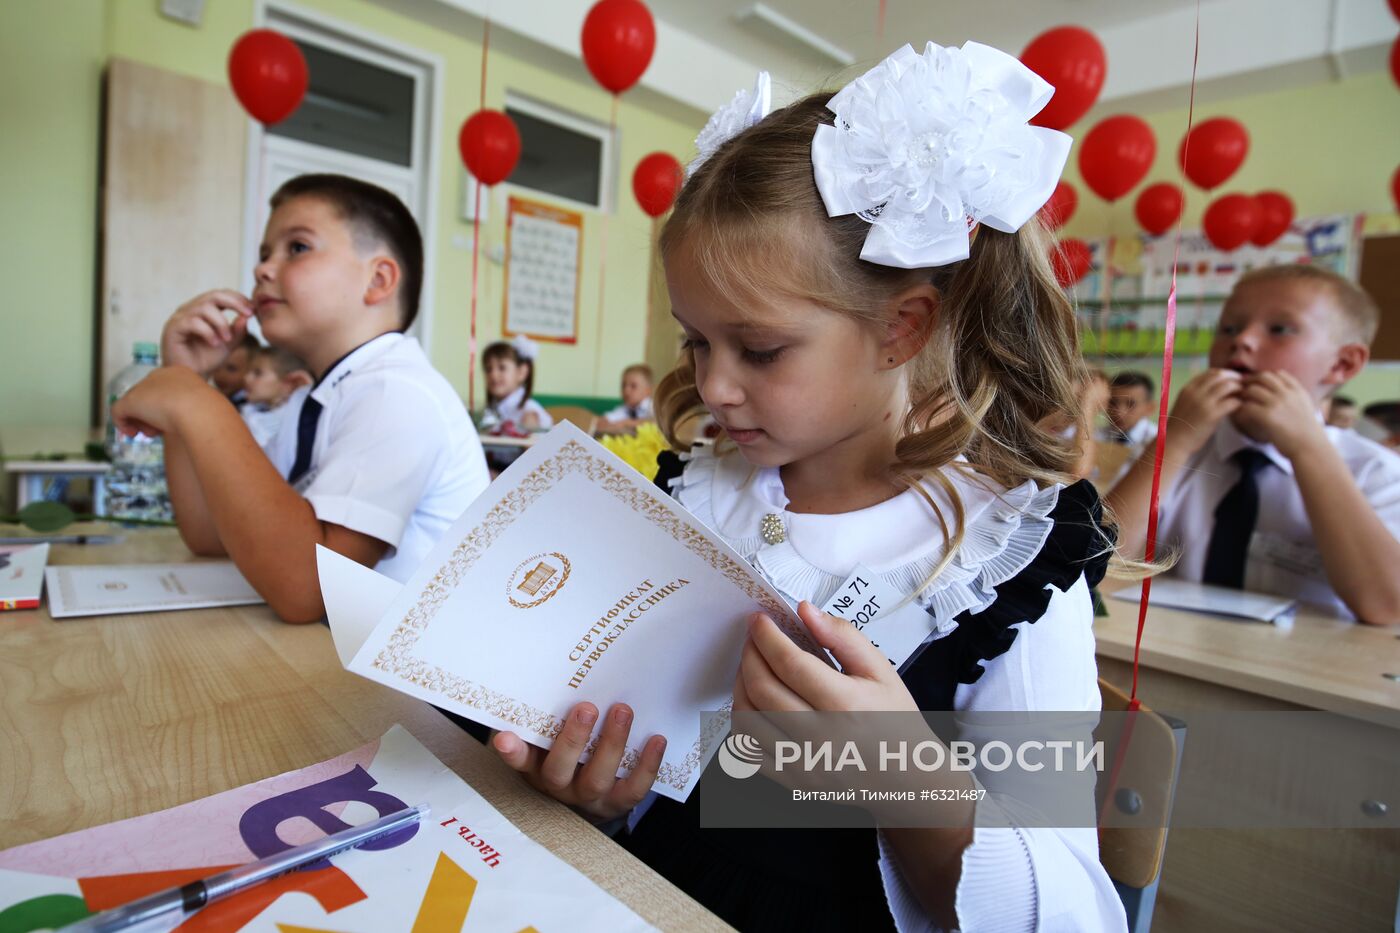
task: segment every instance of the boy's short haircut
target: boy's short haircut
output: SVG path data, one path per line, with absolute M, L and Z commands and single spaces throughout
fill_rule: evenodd
M 252 358 L 266 358 L 280 377 L 284 378 L 299 370 L 310 371 L 304 362 L 298 357 L 288 351 L 280 348 L 270 346 L 260 347 L 253 353 Z
M 263 346 L 253 334 L 245 332 L 239 343 L 233 350 L 246 350 L 250 361 Z
M 1110 382 L 1110 387 L 1114 389 L 1139 387 L 1143 388 L 1148 398 L 1152 398 L 1155 393 L 1155 384 L 1151 377 L 1142 372 L 1134 371 L 1123 371 L 1114 375 Z
M 296 197 L 317 197 L 329 203 L 351 228 L 358 245 L 367 239 L 388 247 L 399 265 L 401 276 L 398 297 L 401 314 L 400 331 L 406 331 L 412 324 L 418 313 L 423 278 L 424 252 L 421 233 L 411 213 L 395 195 L 375 185 L 346 176 L 334 174 L 305 174 L 288 180 L 271 196 L 270 205 L 274 210 L 283 203 Z
M 647 364 L 640 363 L 630 365 L 623 370 L 622 377 L 624 379 L 629 375 L 636 373 L 640 374 L 646 379 L 648 383 L 654 385 L 655 382 L 653 369 Z
M 1303 263 L 1292 263 L 1264 267 L 1248 272 L 1236 282 L 1235 291 L 1248 284 L 1270 281 L 1303 281 L 1330 287 L 1336 300 L 1337 318 L 1344 327 L 1346 342 L 1361 342 L 1369 347 L 1375 336 L 1379 323 L 1379 310 L 1373 298 L 1360 286 L 1343 276 L 1319 266 Z
M 1357 403 L 1351 397 L 1340 395 L 1334 395 L 1331 400 L 1332 406 L 1355 407 Z

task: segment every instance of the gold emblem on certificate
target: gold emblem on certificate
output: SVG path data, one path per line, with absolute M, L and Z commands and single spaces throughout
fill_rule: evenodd
M 571 564 L 567 557 L 557 551 L 531 556 L 517 565 L 507 585 L 507 597 L 511 606 L 520 609 L 529 609 L 542 605 L 561 590 L 571 573 Z

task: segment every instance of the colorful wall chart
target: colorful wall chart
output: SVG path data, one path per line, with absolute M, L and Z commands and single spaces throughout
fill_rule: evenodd
M 521 334 L 541 340 L 565 343 L 577 343 L 583 214 L 512 196 L 508 201 L 504 327 L 506 337 Z

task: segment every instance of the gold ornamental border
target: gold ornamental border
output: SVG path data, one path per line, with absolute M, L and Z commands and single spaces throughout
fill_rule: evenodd
M 463 536 L 443 566 L 425 586 L 372 663 L 375 668 L 545 738 L 555 739 L 564 725 L 563 720 L 528 703 L 446 671 L 413 653 L 420 637 L 467 572 L 505 530 L 521 517 L 540 497 L 567 476 L 580 473 L 673 538 L 758 602 L 792 638 L 809 645 L 810 637 L 792 617 L 789 608 L 754 580 L 754 572 L 732 558 L 702 532 L 689 524 L 661 492 L 640 485 L 614 465 L 596 456 L 576 441 L 569 441 L 553 456 L 541 463 L 496 503 L 479 524 Z M 680 764 L 664 763 L 656 780 L 683 791 L 718 733 L 727 727 L 727 715 L 712 717 Z M 636 766 L 641 750 L 629 744 L 620 763 L 629 770 Z

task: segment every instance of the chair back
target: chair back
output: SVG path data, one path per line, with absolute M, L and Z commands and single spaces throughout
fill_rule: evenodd
M 567 421 L 578 427 L 586 433 L 592 435 L 598 419 L 595 413 L 581 406 L 575 405 L 559 405 L 545 408 L 556 424 L 562 421 Z
M 1118 715 L 1101 725 L 1094 738 L 1104 741 L 1106 773 L 1098 785 L 1100 859 L 1127 907 L 1130 931 L 1148 929 L 1165 850 L 1167 830 L 1179 772 L 1180 752 L 1185 736 L 1185 724 L 1159 715 L 1146 706 L 1139 706 L 1136 716 Z M 1101 679 L 1099 683 L 1104 713 L 1128 713 L 1129 696 Z

